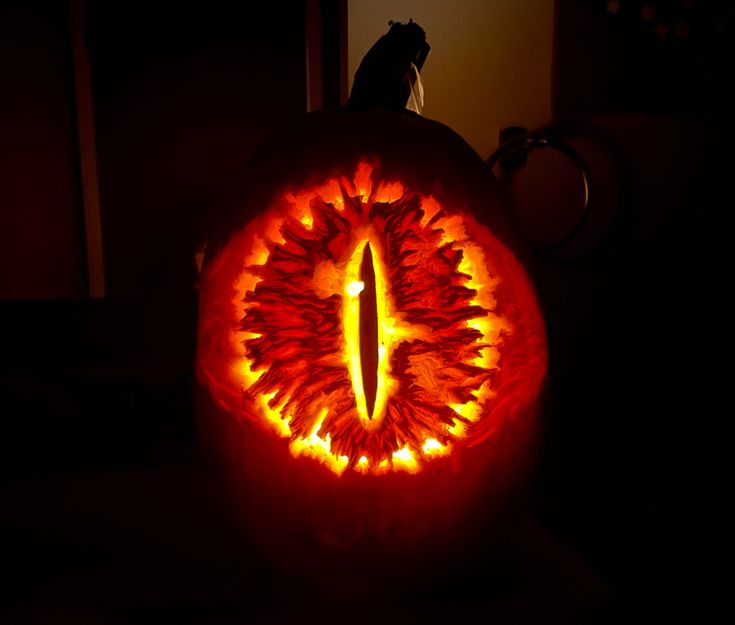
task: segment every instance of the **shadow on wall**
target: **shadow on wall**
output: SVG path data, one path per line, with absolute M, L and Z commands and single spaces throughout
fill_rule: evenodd
M 194 433 L 191 400 L 197 303 L 193 295 L 142 300 L 122 299 L 3 302 L 2 309 L 3 322 L 0 334 L 4 357 L 0 366 L 0 389 L 3 399 L 0 471 L 3 480 L 166 464 L 189 459 Z
M 86 44 L 92 67 L 104 253 L 108 299 L 88 301 L 85 280 L 83 223 L 75 127 L 68 3 L 5 3 L 0 8 L 0 63 L 8 95 L 0 100 L 0 124 L 4 141 L 0 149 L 0 336 L 4 351 L 0 383 L 5 400 L 0 426 L 3 475 L 10 478 L 166 462 L 164 447 L 194 438 L 187 393 L 193 367 L 196 306 L 194 253 L 210 214 L 236 184 L 252 153 L 273 127 L 303 112 L 305 103 L 304 16 L 301 4 L 286 12 L 280 6 L 220 4 L 206 10 L 200 4 L 87 2 Z
M 665 601 L 674 588 L 691 599 L 691 610 L 703 595 L 714 599 L 724 590 L 735 554 L 731 513 L 723 498 L 733 467 L 728 445 L 735 431 L 727 415 L 732 368 L 726 355 L 733 352 L 732 307 L 727 292 L 733 273 L 728 209 L 729 147 L 733 138 L 732 121 L 724 117 L 679 118 L 638 114 L 596 116 L 579 124 L 561 124 L 554 128 L 587 158 L 592 172 L 592 216 L 587 231 L 553 256 L 539 256 L 533 270 L 547 320 L 551 359 L 546 451 L 541 472 L 541 518 L 563 540 L 576 547 L 609 580 L 646 601 Z M 550 234 L 546 223 L 572 222 L 580 204 L 578 173 L 560 156 L 533 153 L 527 166 L 504 181 L 517 217 L 528 231 L 542 237 Z
M 193 256 L 210 221 L 209 216 L 235 188 L 251 156 L 272 130 L 305 111 L 305 33 L 303 5 L 287 10 L 274 4 L 219 3 L 211 9 L 200 4 L 136 3 L 90 3 L 87 38 L 93 74 L 106 270 L 109 294 L 119 296 L 190 290 L 196 277 Z

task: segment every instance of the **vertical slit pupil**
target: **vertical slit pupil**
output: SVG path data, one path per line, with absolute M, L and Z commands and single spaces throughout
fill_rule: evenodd
M 360 353 L 363 389 L 365 396 L 368 417 L 372 419 L 377 394 L 379 349 L 378 340 L 378 317 L 374 265 L 369 241 L 364 248 L 360 271 L 360 280 L 364 283 L 364 287 L 360 294 L 359 320 L 360 342 Z

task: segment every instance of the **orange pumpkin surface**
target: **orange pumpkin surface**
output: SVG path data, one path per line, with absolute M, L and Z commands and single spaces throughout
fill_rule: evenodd
M 451 555 L 495 513 L 529 464 L 537 429 L 537 400 L 547 364 L 543 323 L 530 282 L 514 251 L 493 232 L 509 232 L 469 147 L 434 122 L 384 112 L 349 114 L 325 132 L 322 117 L 301 133 L 299 147 L 288 159 L 277 152 L 264 157 L 243 196 L 241 206 L 207 256 L 202 276 L 197 372 L 204 391 L 200 422 L 220 455 L 255 542 L 280 563 L 303 570 L 319 568 L 344 578 L 347 572 L 371 578 L 390 562 L 393 573 Z

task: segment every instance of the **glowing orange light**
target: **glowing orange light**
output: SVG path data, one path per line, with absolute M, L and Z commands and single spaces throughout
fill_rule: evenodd
M 497 394 L 493 374 L 502 367 L 504 343 L 516 328 L 496 302 L 501 276 L 487 250 L 492 235 L 469 216 L 450 212 L 434 197 L 413 192 L 398 181 L 374 179 L 372 166 L 360 163 L 353 178 L 333 178 L 313 188 L 284 195 L 276 210 L 268 211 L 235 236 L 231 244 L 240 254 L 230 299 L 234 326 L 227 345 L 216 347 L 228 360 L 226 380 L 206 374 L 211 391 L 222 394 L 222 403 L 235 407 L 237 391 L 247 397 L 259 421 L 286 440 L 292 455 L 312 457 L 338 475 L 348 470 L 379 475 L 390 471 L 419 472 L 426 463 L 447 456 L 482 422 Z M 367 287 L 360 273 L 365 249 L 370 245 L 377 330 L 376 390 L 371 410 L 366 399 L 361 356 L 360 303 Z

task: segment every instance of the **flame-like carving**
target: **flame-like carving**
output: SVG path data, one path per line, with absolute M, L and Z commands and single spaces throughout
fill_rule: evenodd
M 435 198 L 406 189 L 398 182 L 374 184 L 371 166 L 361 163 L 352 181 L 342 177 L 300 194 L 288 194 L 235 238 L 243 258 L 232 301 L 239 319 L 233 338 L 231 371 L 242 392 L 255 406 L 259 418 L 288 440 L 292 454 L 314 456 L 338 474 L 347 469 L 377 474 L 392 470 L 419 471 L 424 463 L 450 452 L 487 413 L 486 404 L 495 397 L 495 377 L 502 364 L 503 343 L 513 331 L 513 324 L 497 309 L 496 292 L 500 280 L 482 244 L 473 235 L 483 228 L 469 217 L 448 212 Z M 364 296 L 365 249 L 369 249 L 371 268 L 370 300 L 376 315 L 377 363 L 365 357 L 365 329 L 361 334 L 360 300 Z M 375 387 L 365 395 L 364 366 L 375 366 Z M 210 387 L 223 382 L 210 378 Z

